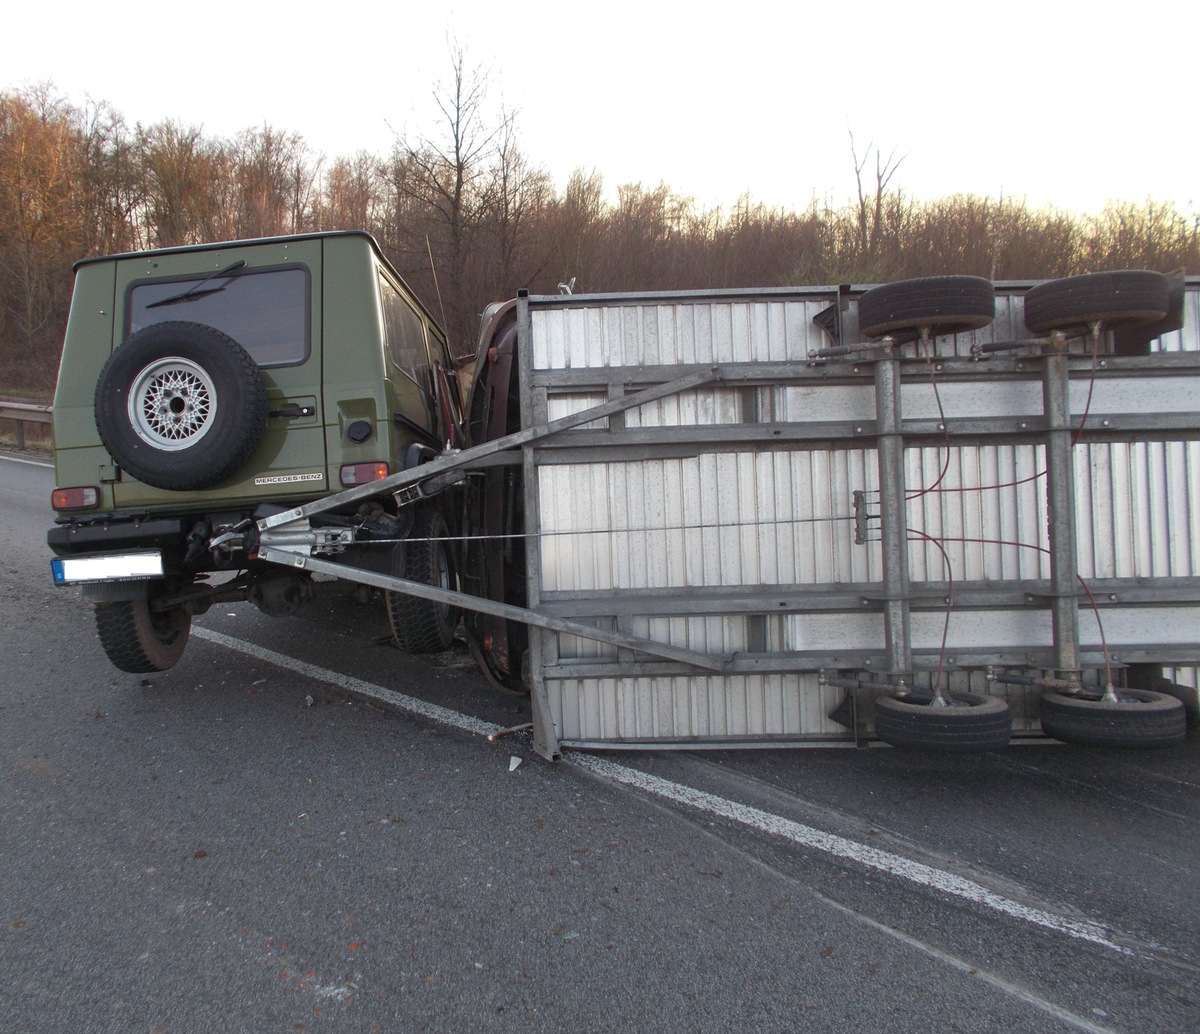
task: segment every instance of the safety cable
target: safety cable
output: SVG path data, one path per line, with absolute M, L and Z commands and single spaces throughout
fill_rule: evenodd
M 1037 481 L 1048 475 L 1048 470 L 1043 469 L 1028 477 L 994 485 L 941 487 L 950 467 L 952 445 L 936 375 L 936 368 L 928 341 L 922 339 L 921 346 L 929 371 L 930 382 L 944 435 L 945 458 L 937 477 L 932 484 L 906 494 L 906 502 L 911 502 L 926 495 L 992 491 L 1017 487 Z M 941 553 L 949 587 L 935 687 L 940 691 L 944 674 L 944 661 L 949 624 L 953 605 L 953 577 L 951 561 L 942 544 L 953 542 L 1033 549 L 1046 555 L 1051 554 L 1048 548 L 1035 544 L 996 539 L 946 536 L 933 536 L 923 530 L 909 528 L 908 538 L 912 541 L 924 541 L 933 544 Z M 1102 320 L 1091 325 L 1091 362 L 1088 391 L 1079 426 L 1072 437 L 1072 449 L 1078 444 L 1087 425 L 1099 368 L 1099 345 L 1103 327 Z M 1085 579 L 1077 574 L 1077 578 L 1091 604 L 1098 628 L 1108 684 L 1113 685 L 1110 655 L 1100 616 L 1098 604 Z
M 948 554 L 941 544 L 934 538 L 920 531 L 910 531 L 909 540 L 924 540 L 934 545 L 942 555 L 947 584 L 946 605 L 941 642 L 940 644 L 936 680 L 933 687 L 935 695 L 942 691 L 945 672 L 945 660 L 951 614 L 953 607 L 953 572 Z M 946 688 L 948 689 L 948 678 L 946 678 Z

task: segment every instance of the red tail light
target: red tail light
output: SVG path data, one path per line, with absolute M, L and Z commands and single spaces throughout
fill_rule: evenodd
M 372 462 L 342 465 L 340 469 L 340 482 L 343 487 L 351 487 L 382 479 L 388 476 L 390 472 L 388 462 Z
M 58 512 L 93 509 L 99 505 L 100 499 L 99 488 L 92 486 L 57 488 L 52 491 L 52 508 Z

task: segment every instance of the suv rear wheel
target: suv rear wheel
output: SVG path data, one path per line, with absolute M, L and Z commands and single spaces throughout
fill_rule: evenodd
M 147 600 L 100 602 L 95 607 L 96 624 L 102 646 L 111 663 L 120 670 L 132 673 L 146 673 L 164 671 L 174 666 L 182 655 L 190 634 L 190 616 L 182 608 L 160 613 L 152 611 Z
M 387 591 L 386 598 L 389 620 L 395 645 L 405 653 L 426 654 L 442 652 L 452 646 L 459 616 L 459 610 L 447 603 L 423 599 L 398 592 Z M 455 589 L 457 583 L 449 548 L 449 531 L 444 518 L 435 509 L 427 508 L 417 512 L 409 539 L 395 547 L 404 563 L 395 565 L 395 573 L 409 580 L 444 589 Z

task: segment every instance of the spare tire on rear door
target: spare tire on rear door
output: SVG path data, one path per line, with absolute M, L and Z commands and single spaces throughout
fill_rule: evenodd
M 246 464 L 263 437 L 267 420 L 266 388 L 254 359 L 231 337 L 209 326 L 188 322 L 165 322 L 150 325 L 134 333 L 112 354 L 100 373 L 95 398 L 95 417 L 101 439 L 116 462 L 128 474 L 149 486 L 178 491 L 208 488 L 225 480 Z

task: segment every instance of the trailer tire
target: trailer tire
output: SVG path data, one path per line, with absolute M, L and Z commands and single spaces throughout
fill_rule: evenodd
M 147 600 L 104 602 L 95 604 L 95 620 L 102 647 L 110 662 L 120 670 L 131 673 L 150 673 L 164 671 L 174 666 L 180 658 L 188 641 L 190 630 L 190 616 L 182 609 L 161 613 L 152 611 Z
M 1170 284 L 1168 278 L 1160 273 L 1142 270 L 1120 270 L 1086 274 L 1049 281 L 1031 288 L 1024 296 L 1024 321 L 1031 332 L 1041 334 L 1053 331 L 1084 332 L 1095 322 L 1103 321 L 1108 330 L 1163 320 L 1170 308 Z
M 1141 689 L 1121 688 L 1116 690 L 1117 701 L 1090 696 L 1045 693 L 1041 699 L 1041 722 L 1043 731 L 1049 736 L 1069 743 L 1088 746 L 1128 748 L 1151 748 L 1172 746 L 1183 742 L 1186 737 L 1186 710 L 1181 700 L 1166 694 Z
M 447 650 L 453 643 L 459 616 L 458 608 L 445 603 L 420 598 L 399 592 L 385 591 L 385 597 L 394 646 L 404 652 L 412 654 L 432 654 Z M 436 509 L 426 508 L 416 514 L 410 539 L 398 544 L 395 551 L 393 573 L 401 577 L 424 584 L 454 590 L 457 581 L 448 543 L 449 532 L 445 520 Z
M 145 484 L 175 492 L 209 488 L 225 480 L 245 465 L 265 434 L 268 405 L 264 382 L 253 358 L 231 337 L 207 325 L 177 321 L 152 324 L 132 334 L 110 357 L 100 372 L 95 397 L 95 418 L 100 437 L 112 457 L 125 472 Z
M 998 749 L 1007 745 L 1011 735 L 1011 720 L 1008 704 L 1000 698 L 968 693 L 949 693 L 950 706 L 932 706 L 930 698 L 881 696 L 875 700 L 875 732 L 879 739 L 895 746 L 952 752 L 976 752 Z
M 865 337 L 874 338 L 899 332 L 918 332 L 925 328 L 941 334 L 950 334 L 983 328 L 995 319 L 995 291 L 991 282 L 981 277 L 952 275 L 926 277 L 899 281 L 874 288 L 863 294 L 858 303 L 859 328 Z
M 1184 321 L 1184 305 L 1186 290 L 1186 279 L 1182 271 L 1166 275 L 1168 286 L 1168 312 L 1163 318 L 1155 321 L 1118 328 L 1113 333 L 1113 354 L 1128 356 L 1150 354 L 1150 341 L 1182 328 Z

